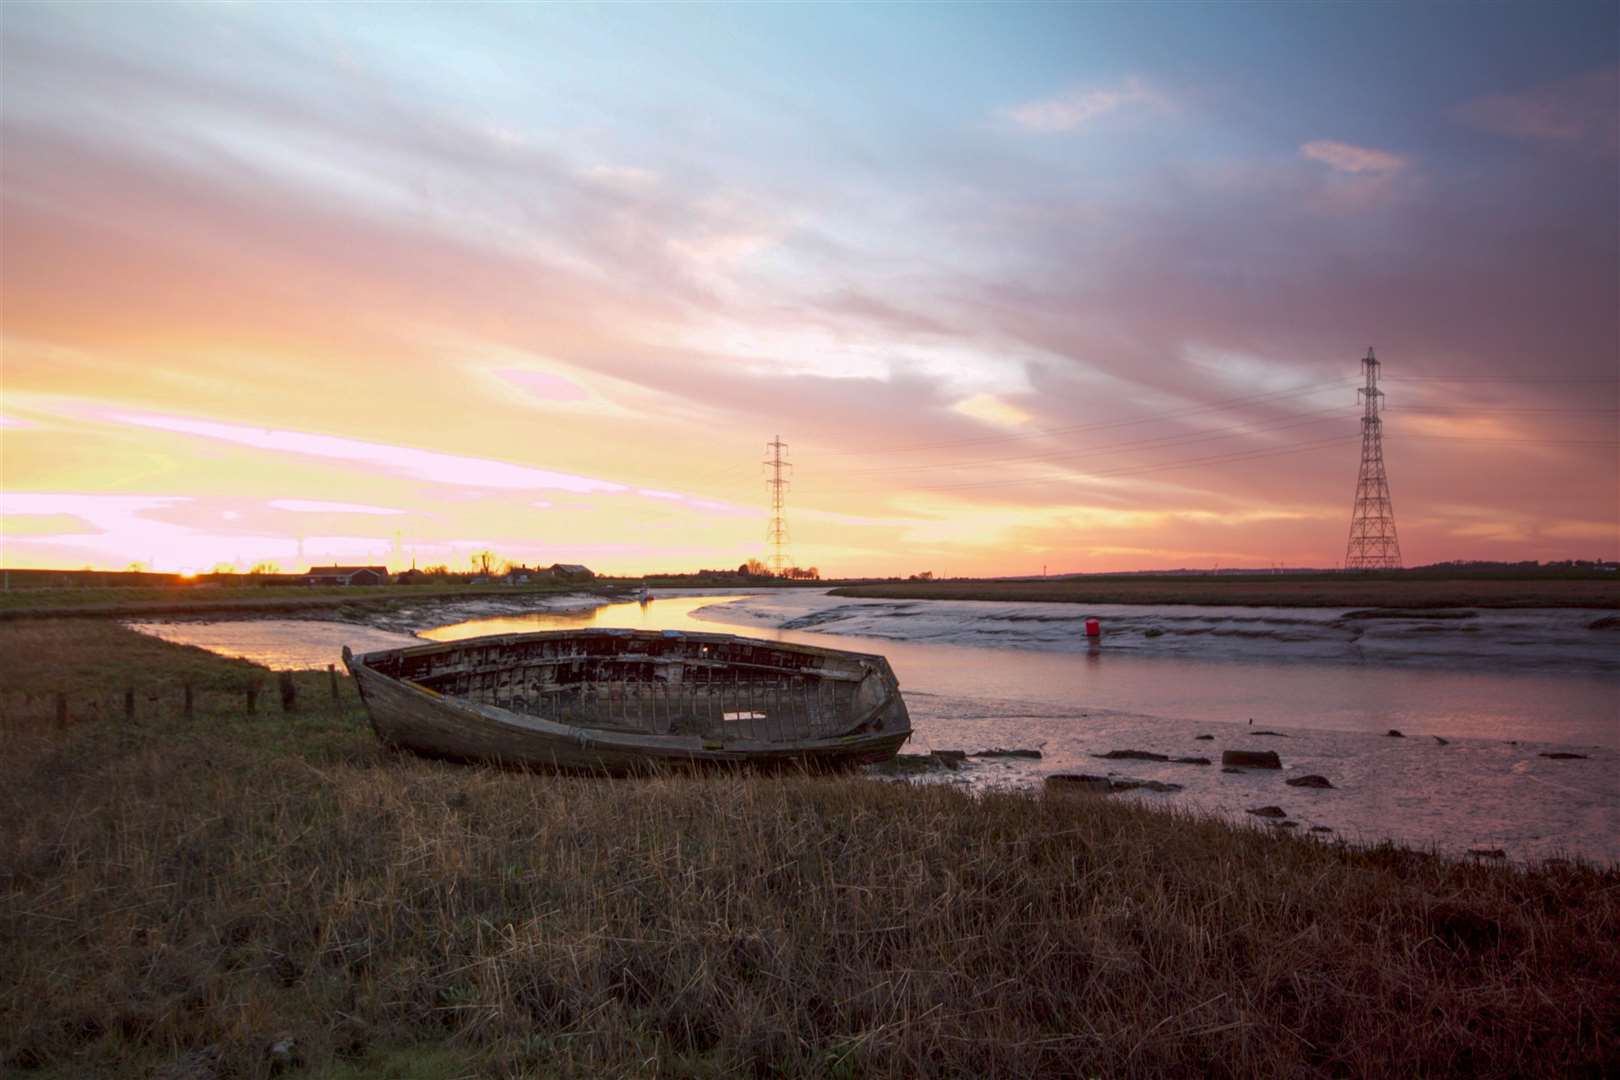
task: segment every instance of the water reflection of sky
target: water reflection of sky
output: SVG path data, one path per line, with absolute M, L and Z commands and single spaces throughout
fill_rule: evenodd
M 642 604 L 610 604 L 590 611 L 540 613 L 479 619 L 421 632 L 433 640 L 589 626 L 739 632 L 758 637 L 885 654 L 895 668 L 916 719 L 925 720 L 947 699 L 955 713 L 1072 715 L 1084 710 L 1111 710 L 1175 720 L 1211 721 L 1380 733 L 1393 727 L 1408 733 L 1620 746 L 1620 679 L 1600 671 L 1543 671 L 1531 665 L 1448 664 L 1408 667 L 1372 662 L 1330 662 L 1312 654 L 1318 643 L 1240 638 L 1203 656 L 1156 646 L 1164 638 L 1127 640 L 1122 632 L 1108 632 L 1095 650 L 1081 643 L 1081 611 L 1071 605 L 1024 605 L 1067 610 L 1059 651 L 1044 641 L 986 647 L 981 624 L 985 615 L 1000 619 L 999 605 L 927 605 L 938 614 L 914 623 L 924 641 L 779 628 L 780 623 L 872 627 L 871 620 L 817 621 L 819 616 L 856 605 L 816 590 L 755 595 L 670 596 Z M 1282 618 L 1326 626 L 1338 612 L 1291 609 L 1235 609 L 1246 619 Z M 1136 619 L 1188 618 L 1188 609 L 1133 609 Z M 1110 612 L 1104 626 L 1113 629 L 1120 613 Z M 1032 620 L 1037 636 L 1052 627 Z

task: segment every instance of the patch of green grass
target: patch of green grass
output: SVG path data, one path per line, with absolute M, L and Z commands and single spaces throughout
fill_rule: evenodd
M 436 1045 L 420 1045 L 374 1049 L 357 1060 L 334 1060 L 300 1074 L 308 1080 L 458 1080 L 485 1075 L 475 1055 L 467 1051 Z

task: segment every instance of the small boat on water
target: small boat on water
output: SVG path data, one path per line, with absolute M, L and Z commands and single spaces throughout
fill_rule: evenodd
M 387 745 L 435 757 L 574 771 L 620 774 L 678 765 L 847 767 L 890 759 L 911 734 L 909 716 L 891 667 L 883 656 L 712 633 L 593 628 L 481 637 L 355 655 L 345 646 L 342 660 L 355 679 L 378 737 Z

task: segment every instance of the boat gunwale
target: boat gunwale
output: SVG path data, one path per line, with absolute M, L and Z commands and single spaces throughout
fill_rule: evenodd
M 403 646 L 351 655 L 353 664 L 363 665 L 386 678 L 398 678 L 377 670 L 371 663 L 373 658 L 412 657 L 453 648 L 502 644 L 546 638 L 560 638 L 593 635 L 654 640 L 687 639 L 703 641 L 734 642 L 818 656 L 878 661 L 889 668 L 888 659 L 883 654 L 858 652 L 795 642 L 777 641 L 721 632 L 699 631 L 663 631 L 605 627 L 506 633 L 439 641 L 427 641 L 420 645 Z M 572 660 L 579 658 L 558 658 Z

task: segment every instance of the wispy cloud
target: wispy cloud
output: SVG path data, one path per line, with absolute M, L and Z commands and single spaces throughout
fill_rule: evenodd
M 401 515 L 405 511 L 365 504 L 320 500 L 298 499 L 276 499 L 267 503 L 271 508 L 296 513 L 338 513 L 380 516 L 387 515 Z
M 1049 98 L 1030 101 L 1004 110 L 1004 115 L 1018 126 L 1031 131 L 1046 133 L 1069 132 L 1082 127 L 1102 116 L 1130 108 L 1153 107 L 1164 103 L 1163 95 L 1139 78 L 1131 78 L 1113 86 L 1073 89 Z
M 1491 95 L 1470 101 L 1456 110 L 1456 116 L 1469 125 L 1501 135 L 1544 142 L 1583 146 L 1610 154 L 1620 152 L 1620 66 L 1600 69 L 1577 77 L 1548 83 L 1518 94 Z
M 428 481 L 504 490 L 551 489 L 583 493 L 624 491 L 623 484 L 499 461 L 306 432 L 253 428 L 241 425 L 139 412 L 118 412 L 105 417 L 117 423 L 228 442 L 280 454 L 293 454 L 344 461 Z
M 1331 140 L 1314 140 L 1301 145 L 1300 152 L 1305 158 L 1322 163 L 1339 172 L 1355 174 L 1390 175 L 1407 167 L 1406 159 L 1392 152 Z

